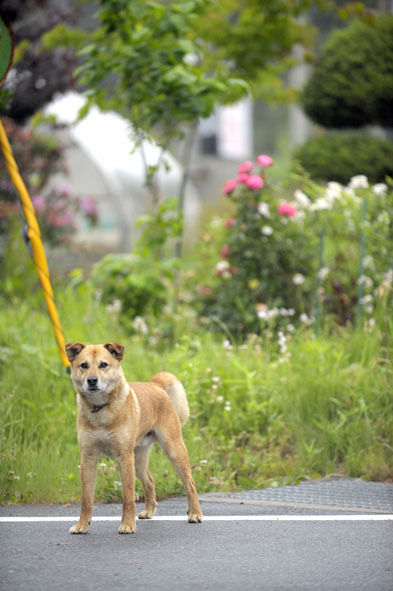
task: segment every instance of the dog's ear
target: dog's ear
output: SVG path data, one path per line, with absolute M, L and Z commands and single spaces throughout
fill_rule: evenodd
M 73 361 L 85 347 L 85 345 L 79 342 L 75 342 L 77 343 L 69 343 L 65 345 L 65 349 L 67 357 L 70 362 L 74 362 Z
M 111 355 L 120 362 L 123 358 L 124 352 L 124 346 L 120 344 L 112 343 L 108 343 L 103 346 L 111 353 Z

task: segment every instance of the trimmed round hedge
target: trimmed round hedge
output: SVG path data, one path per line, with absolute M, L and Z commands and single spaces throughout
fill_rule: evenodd
M 330 181 L 335 181 L 345 184 L 354 176 L 360 174 L 366 175 L 371 183 L 383 182 L 386 176 L 393 176 L 393 144 L 388 141 L 374 138 L 363 132 L 337 132 L 328 133 L 320 137 L 311 139 L 294 151 L 294 157 L 315 180 Z
M 301 102 L 306 113 L 313 121 L 327 128 L 357 128 L 364 125 L 377 124 L 388 127 L 393 127 L 393 15 L 383 14 L 370 23 L 356 21 L 344 30 L 335 31 L 327 41 L 308 81 L 302 91 Z

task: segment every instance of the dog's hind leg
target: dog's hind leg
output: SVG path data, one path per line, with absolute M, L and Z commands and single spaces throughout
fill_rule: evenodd
M 152 518 L 156 510 L 157 502 L 156 504 L 155 486 L 154 479 L 148 468 L 149 459 L 149 455 L 153 445 L 153 443 L 148 444 L 135 447 L 135 466 L 137 478 L 141 481 L 144 492 L 145 500 L 145 505 L 143 510 L 138 514 L 138 518 L 143 519 L 148 519 Z
M 160 444 L 182 481 L 186 491 L 188 502 L 188 521 L 191 523 L 197 523 L 202 521 L 202 512 L 199 503 L 196 487 L 192 476 L 188 453 L 182 437 L 180 422 L 178 428 L 171 427 L 170 432 L 165 432 L 161 429 L 155 428 L 157 437 Z

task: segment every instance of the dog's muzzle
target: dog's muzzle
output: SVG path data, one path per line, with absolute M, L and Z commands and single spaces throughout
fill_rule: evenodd
M 91 376 L 87 378 L 87 383 L 89 391 L 94 391 L 98 389 L 98 378 L 94 376 Z

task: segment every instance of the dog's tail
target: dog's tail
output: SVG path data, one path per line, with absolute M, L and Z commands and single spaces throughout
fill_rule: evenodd
M 162 387 L 168 394 L 175 408 L 182 426 L 188 419 L 190 412 L 185 390 L 181 382 L 176 377 L 176 376 L 168 372 L 160 372 L 151 379 L 151 382 L 155 383 Z

